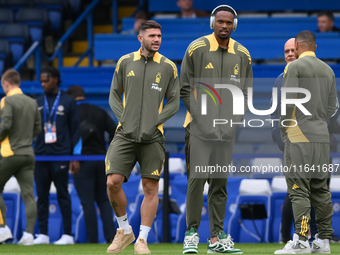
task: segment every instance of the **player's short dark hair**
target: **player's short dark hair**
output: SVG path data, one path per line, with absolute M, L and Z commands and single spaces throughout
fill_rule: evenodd
M 227 11 L 233 14 L 235 18 L 235 14 L 234 10 L 233 10 L 230 8 L 226 6 L 222 6 L 218 8 L 212 13 L 211 12 L 211 16 L 216 16 L 217 12 L 222 11 Z
M 41 70 L 41 74 L 46 73 L 50 75 L 50 76 L 54 78 L 58 78 L 58 84 L 57 82 L 58 86 L 59 86 L 61 82 L 60 76 L 60 72 L 54 67 L 46 67 Z
M 153 29 L 151 28 L 161 29 L 161 25 L 157 22 L 152 20 L 147 20 L 143 22 L 142 22 L 139 28 L 139 31 L 140 33 L 146 30 L 147 29 Z
M 303 42 L 311 46 L 314 46 L 316 41 L 316 38 L 314 33 L 308 30 L 303 30 L 305 31 L 302 31 L 296 36 L 295 41 L 299 42 Z
M 74 86 L 69 87 L 67 91 L 65 92 L 73 98 L 76 99 L 78 97 L 85 97 L 85 93 L 84 89 L 80 86 L 76 85 L 72 85 Z
M 317 15 L 318 17 L 322 16 L 326 16 L 332 21 L 334 21 L 334 17 L 333 12 L 329 11 L 321 11 L 323 12 L 319 12 Z
M 12 85 L 15 85 L 20 86 L 20 73 L 13 69 L 9 69 L 3 73 L 1 77 L 1 81 L 6 81 Z

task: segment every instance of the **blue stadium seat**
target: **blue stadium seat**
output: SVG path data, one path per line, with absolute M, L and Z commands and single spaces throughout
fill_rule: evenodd
M 25 24 L 20 24 L 12 23 L 10 24 L 4 24 L 0 25 L 0 38 L 7 39 L 9 40 L 12 53 L 12 57 L 13 63 L 16 63 L 24 53 L 26 47 L 30 41 L 29 29 L 27 25 Z
M 50 20 L 52 29 L 55 33 L 61 33 L 63 28 L 62 29 L 62 25 L 63 13 L 66 8 L 68 4 L 67 0 L 34 0 L 36 8 L 37 7 L 44 8 L 48 10 Z
M 74 233 L 74 239 L 75 243 L 87 243 L 87 231 L 85 222 L 84 215 L 82 208 L 81 203 L 76 190 L 74 186 L 72 186 L 72 189 L 70 194 L 72 203 L 72 233 Z M 103 232 L 103 222 L 102 222 L 98 208 L 96 206 L 97 210 L 98 234 L 98 243 L 106 243 Z
M 1 8 L 0 11 L 0 24 L 6 23 L 10 23 L 13 22 L 13 13 L 11 9 L 7 8 Z
M 171 154 L 176 154 L 178 153 L 178 149 L 177 144 L 171 143 L 165 143 L 166 149 L 166 151 L 170 153 Z M 0 63 L 1 65 L 1 61 Z
M 315 17 L 238 17 L 238 26 L 237 31 L 232 34 L 232 38 L 238 39 L 240 40 L 245 37 L 268 37 L 268 35 L 274 37 L 282 37 L 286 38 L 295 37 L 297 33 L 303 30 L 307 30 L 316 31 L 317 27 L 317 18 Z M 189 32 L 197 37 L 210 34 L 214 31 L 210 27 L 210 18 L 182 19 L 154 18 L 156 19 L 153 19 L 162 25 L 162 31 L 163 35 L 169 34 L 186 34 Z M 122 18 L 122 25 L 123 31 L 133 27 L 134 18 Z M 322 33 L 321 36 L 329 36 L 328 34 Z M 187 29 L 180 29 L 183 27 Z M 337 36 L 337 33 L 333 34 Z
M 164 130 L 174 128 L 180 128 L 184 129 L 183 125 L 184 123 L 187 112 L 186 108 L 185 108 L 183 103 L 181 100 L 180 107 L 180 108 L 178 112 L 171 118 L 165 123 L 164 124 Z M 184 143 L 184 139 L 182 142 Z M 179 66 L 178 68 L 180 68 Z
M 274 83 L 275 79 L 284 71 L 285 65 L 279 64 L 263 64 L 259 65 L 254 65 L 252 66 L 253 70 L 253 74 L 254 78 L 275 78 L 274 80 L 272 79 L 269 80 L 269 83 L 272 83 L 272 85 L 268 84 L 265 85 L 271 87 L 275 84 Z M 335 74 L 336 77 L 340 77 L 340 65 L 338 64 L 330 64 L 330 66 L 333 70 Z M 260 84 L 255 85 L 259 87 Z M 256 91 L 256 88 L 253 89 Z M 319 43 L 318 46 L 319 48 Z
M 180 121 L 182 122 L 176 127 L 166 128 L 164 128 L 164 133 L 166 146 L 166 150 L 170 152 L 171 153 L 175 153 L 175 154 L 179 152 L 180 148 L 184 147 L 185 139 L 185 130 L 182 125 L 184 121 Z M 176 118 L 175 116 L 172 118 Z
M 285 198 L 287 194 L 287 187 L 285 179 L 286 178 L 282 176 L 280 177 L 274 177 L 271 184 L 272 193 L 271 202 L 271 219 L 270 217 L 269 241 L 272 242 L 276 243 L 280 241 L 281 239 L 281 232 L 282 212 L 282 208 Z M 294 226 L 291 231 L 294 232 Z
M 163 237 L 162 228 L 162 220 L 158 217 L 162 217 L 161 208 L 161 206 L 158 206 L 156 216 L 150 230 L 148 238 L 148 243 L 159 243 L 161 242 Z M 131 214 L 129 218 L 129 222 L 131 226 L 136 237 L 136 239 L 139 235 L 141 220 L 140 209 L 142 202 L 144 198 L 144 194 L 142 193 L 138 193 L 135 200 L 136 210 Z
M 2 74 L 5 69 L 10 65 L 11 61 L 11 53 L 10 44 L 8 40 L 6 39 L 0 39 L 0 74 Z
M 261 34 L 237 33 L 232 37 L 235 39 L 248 49 L 253 60 L 283 60 L 283 46 L 287 39 L 296 35 L 296 33 L 285 34 L 283 33 L 271 32 Z M 140 45 L 135 36 L 127 36 L 116 34 L 99 34 L 95 36 L 94 46 L 95 48 L 95 59 L 99 61 L 108 60 L 108 59 L 118 61 L 120 57 L 131 52 L 139 49 Z M 194 33 L 179 34 L 177 33 L 165 33 L 163 37 L 162 45 L 160 49 L 160 53 L 174 61 L 181 61 L 189 44 L 199 36 Z M 340 59 L 340 48 L 336 46 L 340 45 L 340 36 L 336 33 L 325 34 L 319 33 L 316 36 L 316 42 L 318 46 L 316 53 L 317 57 L 324 59 Z M 265 44 L 267 46 L 265 55 L 261 50 Z M 120 51 L 108 51 L 111 47 L 120 49 Z M 277 74 L 278 76 L 282 71 Z
M 76 243 L 87 243 L 87 231 L 84 216 L 83 211 L 81 211 L 76 220 L 74 236 L 74 239 Z M 98 243 L 106 243 L 106 242 L 103 231 L 103 223 L 100 217 L 100 216 L 99 212 L 97 215 L 98 227 Z
M 176 200 L 176 201 L 182 212 L 184 211 L 186 198 L 187 188 L 188 184 L 187 180 L 187 176 L 184 174 L 170 174 L 175 176 L 171 177 L 170 178 L 171 194 L 171 198 Z
M 236 201 L 236 208 L 229 220 L 228 227 L 228 233 L 233 237 L 235 242 L 257 243 L 258 242 L 269 242 L 269 223 L 271 208 L 271 189 L 268 180 L 262 179 L 253 180 L 249 179 L 243 179 L 240 185 L 239 194 Z
M 128 30 L 132 28 L 135 21 L 135 18 L 122 18 L 122 29 L 120 30 L 124 31 Z
M 0 0 L 0 5 L 2 6 L 6 6 L 4 7 L 9 8 L 15 11 L 15 12 L 19 9 L 23 7 L 27 7 L 32 5 L 33 4 L 33 0 Z
M 163 241 L 163 209 L 162 204 L 164 184 L 163 178 L 161 178 L 159 182 L 159 197 L 160 201 L 156 214 L 155 218 L 150 230 L 148 238 L 148 243 L 159 243 Z M 144 197 L 141 181 L 138 187 L 138 194 L 137 194 L 135 202 L 136 206 L 136 210 L 131 214 L 129 218 L 129 222 L 131 226 L 136 237 L 140 236 L 139 235 L 139 230 L 141 222 L 140 208 Z M 171 226 L 171 215 L 172 213 L 170 211 L 169 223 Z M 172 190 L 170 188 L 169 193 L 170 198 L 171 196 Z M 172 202 L 176 204 L 175 200 Z
M 235 143 L 233 149 L 233 153 L 236 154 L 252 154 L 254 151 L 253 144 L 251 143 L 242 143 L 244 144 Z
M 53 183 L 52 183 L 50 191 L 49 202 L 49 208 L 48 229 L 48 235 L 50 238 L 50 242 L 52 243 L 55 241 L 59 240 L 63 232 L 63 222 L 61 213 L 60 208 L 58 203 L 58 199 L 57 195 L 56 190 Z
M 333 210 L 334 213 L 332 219 L 332 227 L 336 236 L 340 236 L 340 177 L 338 176 L 334 176 L 334 174 L 331 178 L 330 183 L 330 190 L 332 194 Z
M 71 83 L 80 82 L 82 83 L 86 81 L 101 82 L 107 84 L 107 86 L 110 86 L 115 69 L 114 67 L 63 67 L 65 68 L 60 68 L 60 72 L 62 81 Z
M 239 34 L 243 35 L 247 33 L 255 35 L 254 31 L 258 31 L 260 30 L 259 34 L 274 33 L 279 34 L 286 36 L 286 38 L 295 37 L 296 34 L 303 30 L 308 30 L 315 31 L 317 28 L 317 17 L 258 17 L 254 18 L 248 17 L 240 17 L 237 29 L 231 36 L 237 38 Z
M 165 142 L 184 143 L 185 141 L 185 130 L 182 126 L 181 128 L 167 128 L 164 133 L 165 138 Z
M 293 0 L 279 1 L 273 1 L 267 0 L 259 1 L 245 0 L 241 1 L 235 0 L 229 0 L 225 2 L 218 0 L 202 1 L 204 0 L 196 0 L 194 3 L 194 8 L 207 11 L 211 11 L 217 6 L 223 4 L 227 4 L 233 7 L 237 12 L 244 11 L 268 12 L 271 11 L 285 11 L 288 9 L 291 11 L 303 11 L 305 12 L 310 11 L 333 10 L 340 10 L 340 3 L 337 1 L 332 1 L 322 2 L 318 0 L 302 0 L 298 2 Z M 176 5 L 176 1 L 171 1 L 161 2 L 157 0 L 148 0 L 148 11 L 153 13 L 154 12 L 179 12 L 179 7 Z
M 31 36 L 32 42 L 39 41 L 41 44 L 43 41 L 44 30 L 48 28 L 49 27 L 49 23 L 48 12 L 46 9 L 36 8 L 23 8 L 18 10 L 18 12 L 16 16 L 16 21 L 19 23 L 27 24 L 29 27 L 30 34 Z
M 94 48 L 95 46 L 95 59 L 100 61 L 109 59 L 113 60 L 118 61 L 120 57 L 133 51 L 136 51 L 140 48 L 140 44 L 136 38 L 136 36 L 124 36 L 115 34 L 109 35 L 97 34 L 99 35 L 95 35 Z M 163 36 L 162 46 L 159 53 L 173 60 L 182 60 L 186 49 L 188 46 L 196 37 L 195 35 L 178 35 L 168 34 Z M 120 51 L 108 51 L 105 50 L 113 47 L 119 47 Z

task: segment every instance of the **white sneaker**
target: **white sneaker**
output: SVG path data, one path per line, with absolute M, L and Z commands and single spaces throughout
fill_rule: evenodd
M 64 234 L 63 234 L 61 238 L 57 241 L 54 242 L 54 244 L 59 245 L 63 245 L 74 244 L 74 241 L 73 236 L 68 235 Z
M 308 240 L 306 241 L 299 240 L 299 236 L 296 234 L 294 234 L 293 239 L 293 240 L 288 241 L 286 245 L 285 245 L 283 249 L 275 251 L 274 254 L 309 254 L 311 253 L 311 249 Z
M 312 253 L 331 253 L 330 249 L 329 240 L 327 239 L 320 239 L 318 238 L 318 234 L 316 234 L 315 237 L 315 239 L 312 244 Z
M 49 236 L 42 234 L 37 234 L 36 237 L 38 238 L 34 239 L 34 244 L 48 244 L 50 243 L 50 239 Z
M 4 242 L 10 239 L 13 239 L 12 233 L 10 228 L 6 225 L 5 227 L 1 227 L 0 230 L 0 243 Z
M 199 237 L 198 233 L 193 229 L 195 228 L 191 228 L 191 229 L 185 232 L 185 236 L 183 246 L 183 254 L 192 253 L 198 253 L 198 249 Z
M 25 232 L 23 232 L 23 236 L 21 238 L 18 242 L 17 244 L 20 245 L 34 245 L 34 238 L 32 234 Z

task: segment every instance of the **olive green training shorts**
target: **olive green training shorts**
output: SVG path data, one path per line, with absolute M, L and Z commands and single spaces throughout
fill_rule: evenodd
M 141 168 L 141 178 L 149 178 L 159 180 L 164 163 L 165 159 L 165 145 L 164 140 L 162 140 L 150 143 L 137 143 L 128 141 L 121 137 L 115 136 L 110 145 L 107 152 L 105 161 L 106 169 L 106 175 L 113 174 L 119 174 L 125 177 L 125 181 L 128 181 L 131 173 L 137 161 L 138 161 Z

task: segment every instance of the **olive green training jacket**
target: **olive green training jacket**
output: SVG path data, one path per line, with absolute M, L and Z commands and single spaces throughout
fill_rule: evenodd
M 121 57 L 117 64 L 113 78 L 110 92 L 109 103 L 119 123 L 116 134 L 130 141 L 147 143 L 157 141 L 163 139 L 163 124 L 178 111 L 180 102 L 179 91 L 178 73 L 176 65 L 171 61 L 157 52 L 152 56 L 145 59 L 139 50 Z M 167 101 L 164 106 L 164 97 Z

